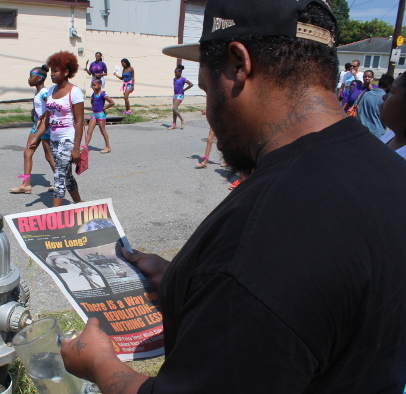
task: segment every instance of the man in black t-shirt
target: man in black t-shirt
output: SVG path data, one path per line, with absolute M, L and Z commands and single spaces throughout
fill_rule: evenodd
M 164 48 L 164 53 L 177 58 L 200 61 L 199 86 L 207 93 L 207 118 L 216 135 L 224 159 L 232 169 L 244 172 L 255 171 L 205 219 L 171 263 L 157 256 L 123 251 L 124 256 L 142 271 L 157 290 L 164 324 L 166 360 L 155 378 L 143 376 L 119 361 L 107 336 L 100 330 L 97 319 L 90 319 L 80 338 L 64 342 L 62 352 L 67 369 L 76 375 L 96 382 L 104 393 L 211 393 L 402 394 L 406 380 L 406 162 L 377 139 L 355 119 L 346 117 L 335 95 L 337 60 L 335 46 L 337 25 L 326 0 L 207 0 L 201 43 Z

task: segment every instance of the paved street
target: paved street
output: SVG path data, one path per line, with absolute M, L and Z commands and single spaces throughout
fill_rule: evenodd
M 188 121 L 184 130 L 167 130 L 169 119 L 131 125 L 108 126 L 112 149 L 110 154 L 99 154 L 104 147 L 100 131 L 96 129 L 90 145 L 90 169 L 77 178 L 82 198 L 88 201 L 111 197 L 116 214 L 132 246 L 150 252 L 158 253 L 170 259 L 184 243 L 202 220 L 218 203 L 228 195 L 228 172 L 220 166 L 220 155 L 214 145 L 210 158 L 211 162 L 206 169 L 194 169 L 199 157 L 203 156 L 209 129 L 205 117 L 196 112 Z M 10 195 L 8 189 L 20 185 L 16 175 L 23 172 L 23 152 L 29 129 L 0 129 L 1 198 L 0 213 L 4 215 L 52 207 L 52 194 L 46 191 L 53 181 L 52 173 L 40 147 L 34 156 L 34 166 L 32 178 L 33 194 Z M 70 308 L 69 304 L 48 275 L 40 268 L 21 250 L 7 226 L 5 230 L 11 243 L 11 261 L 19 267 L 24 278 L 28 281 L 32 295 L 31 309 L 34 314 L 46 310 L 52 311 Z M 70 203 L 70 196 L 66 195 L 66 204 Z

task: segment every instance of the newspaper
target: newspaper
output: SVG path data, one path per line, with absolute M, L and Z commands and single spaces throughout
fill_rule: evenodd
M 10 215 L 5 218 L 23 250 L 50 275 L 84 321 L 93 316 L 100 320 L 102 330 L 109 335 L 119 358 L 124 361 L 157 356 L 163 354 L 163 337 L 162 316 L 158 309 L 158 295 L 139 270 L 125 261 L 121 253 L 121 247 L 131 249 L 123 230 L 114 212 L 111 199 L 95 201 Z

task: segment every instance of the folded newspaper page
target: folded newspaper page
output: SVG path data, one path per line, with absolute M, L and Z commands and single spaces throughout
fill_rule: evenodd
M 131 249 L 123 230 L 114 212 L 111 199 L 106 199 L 54 208 L 9 215 L 5 218 L 23 250 L 49 274 L 85 322 L 92 316 L 100 320 L 102 330 L 109 335 L 119 358 L 124 361 L 157 356 L 163 354 L 163 337 L 162 316 L 158 309 L 158 296 L 149 283 L 138 269 L 126 262 L 121 253 L 121 247 Z

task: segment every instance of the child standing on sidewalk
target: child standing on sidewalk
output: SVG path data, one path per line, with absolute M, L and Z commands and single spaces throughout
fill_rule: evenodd
M 98 79 L 92 81 L 92 88 L 94 92 L 91 98 L 92 109 L 93 113 L 89 122 L 85 144 L 88 145 L 92 137 L 92 134 L 95 128 L 97 123 L 98 123 L 100 131 L 104 139 L 105 143 L 105 148 L 99 153 L 107 153 L 111 152 L 111 148 L 109 142 L 109 137 L 106 130 L 106 115 L 105 111 L 116 103 L 103 91 L 101 91 L 102 82 Z M 109 103 L 105 106 L 106 101 Z

